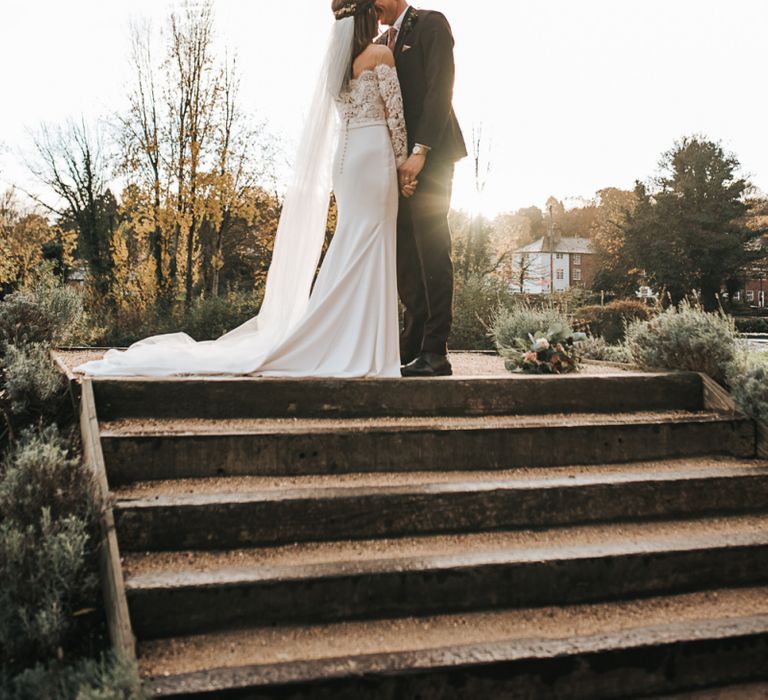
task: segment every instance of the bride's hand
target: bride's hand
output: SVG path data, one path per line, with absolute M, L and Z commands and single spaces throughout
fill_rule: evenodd
M 407 186 L 418 178 L 426 163 L 426 155 L 411 155 L 398 170 L 398 176 L 401 187 Z

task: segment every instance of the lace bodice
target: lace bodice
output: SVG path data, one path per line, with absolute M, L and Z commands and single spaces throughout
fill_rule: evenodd
M 380 64 L 374 68 L 363 71 L 358 78 L 351 80 L 336 102 L 343 125 L 349 126 L 358 126 L 385 121 L 390 131 L 396 161 L 398 168 L 408 157 L 407 134 L 405 125 L 402 96 L 396 69 L 385 64 Z

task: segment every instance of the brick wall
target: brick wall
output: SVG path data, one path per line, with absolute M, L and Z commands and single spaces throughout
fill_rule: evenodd
M 570 253 L 570 274 L 571 286 L 590 289 L 598 267 L 597 256 L 593 254 L 580 254 L 581 261 L 581 265 L 576 265 L 574 261 L 577 256 Z M 581 270 L 581 281 L 575 279 L 574 271 Z
M 744 289 L 742 293 L 742 300 L 751 305 L 764 307 L 768 306 L 768 280 L 763 280 L 751 279 L 746 281 Z M 752 294 L 752 299 L 749 298 L 750 291 Z

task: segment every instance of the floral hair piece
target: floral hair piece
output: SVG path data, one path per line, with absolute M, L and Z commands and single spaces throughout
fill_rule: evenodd
M 352 0 L 342 7 L 334 12 L 335 20 L 340 20 L 360 14 L 369 9 L 373 2 L 373 0 Z

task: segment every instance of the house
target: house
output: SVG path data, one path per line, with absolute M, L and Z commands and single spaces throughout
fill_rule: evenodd
M 69 270 L 68 274 L 66 276 L 65 282 L 68 286 L 79 287 L 83 286 L 87 273 L 87 269 L 84 264 L 82 264 Z
M 749 306 L 759 308 L 768 308 L 768 258 L 759 258 L 743 269 L 741 280 L 741 287 L 734 295 L 734 300 L 746 303 Z M 764 250 L 768 250 L 768 235 L 759 241 Z
M 768 279 L 764 276 L 748 277 L 744 282 L 744 287 L 734 295 L 735 301 L 743 301 L 750 306 L 760 308 L 764 308 L 768 307 Z
M 511 286 L 514 291 L 532 294 L 542 294 L 565 291 L 571 288 L 590 288 L 597 269 L 597 263 L 594 247 L 589 239 L 578 237 L 563 237 L 551 232 L 529 245 L 520 248 L 514 252 L 513 269 Z

